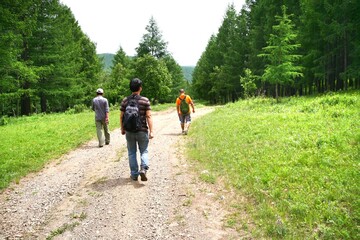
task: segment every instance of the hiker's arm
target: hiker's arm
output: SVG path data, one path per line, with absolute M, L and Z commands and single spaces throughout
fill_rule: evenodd
M 120 120 L 121 134 L 124 135 L 125 133 L 125 131 L 123 127 L 123 122 L 122 121 L 124 113 L 122 110 L 120 113 Z
M 193 101 L 192 100 L 190 104 L 193 110 L 193 113 L 195 113 L 195 110 Z
M 180 106 L 178 104 L 176 107 L 178 115 L 182 114 L 181 113 L 180 110 Z
M 146 113 L 146 117 L 149 129 L 149 139 L 150 139 L 154 137 L 153 130 L 153 123 L 151 114 L 151 110 L 147 110 Z
M 106 99 L 105 106 L 105 123 L 108 124 L 109 122 L 109 112 L 110 110 L 109 105 L 107 100 Z
M 109 112 L 106 112 L 105 115 L 105 123 L 108 124 L 109 122 Z

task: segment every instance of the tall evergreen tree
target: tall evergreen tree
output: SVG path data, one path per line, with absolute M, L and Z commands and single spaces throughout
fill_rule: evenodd
M 165 64 L 171 76 L 171 83 L 170 87 L 171 91 L 168 97 L 165 101 L 170 102 L 174 101 L 178 95 L 179 91 L 179 89 L 185 89 L 186 87 L 186 83 L 183 72 L 181 67 L 175 60 L 171 55 L 168 55 L 161 59 Z
M 136 49 L 137 55 L 139 57 L 141 57 L 147 54 L 149 54 L 154 57 L 158 59 L 162 58 L 168 54 L 167 49 L 167 42 L 166 42 L 162 39 L 162 35 L 154 18 L 152 17 L 151 17 L 148 24 L 145 29 L 146 29 L 147 33 L 144 34 L 142 39 L 139 45 Z
M 323 9 L 321 1 L 303 1 L 302 5 L 302 13 L 300 17 L 302 25 L 299 28 L 299 39 L 301 42 L 301 52 L 303 53 L 302 64 L 304 67 L 304 84 L 301 88 L 304 93 L 312 93 L 315 91 L 320 92 L 324 92 L 323 80 L 325 77 L 324 72 L 325 66 L 323 58 L 324 48 L 324 41 L 323 37 L 321 33 L 319 21 L 323 21 L 322 20 L 324 16 Z
M 264 57 L 268 59 L 270 63 L 268 64 L 262 77 L 266 81 L 270 82 L 271 84 L 275 84 L 275 96 L 278 101 L 278 89 L 279 85 L 283 86 L 287 84 L 292 83 L 294 78 L 302 76 L 301 70 L 301 66 L 296 66 L 296 61 L 302 56 L 295 54 L 296 49 L 300 48 L 300 44 L 293 43 L 297 36 L 293 29 L 293 25 L 289 17 L 286 12 L 286 6 L 282 6 L 282 10 L 283 12 L 281 16 L 276 16 L 276 20 L 277 20 L 279 24 L 273 26 L 274 34 L 271 34 L 268 42 L 268 46 L 263 48 L 264 53 L 258 55 Z
M 78 77 L 75 79 L 76 83 L 71 90 L 74 100 L 69 102 L 71 104 L 84 104 L 88 105 L 91 101 L 93 97 L 94 91 L 99 81 L 99 77 L 102 70 L 102 64 L 99 58 L 96 53 L 96 45 L 91 41 L 87 35 L 80 31 L 80 39 L 77 40 L 75 39 L 80 51 L 78 52 L 80 61 L 79 64 L 79 68 L 76 75 Z M 79 59 L 76 58 L 72 60 Z
M 34 18 L 31 13 L 32 11 L 33 1 L 28 1 L 23 3 L 19 1 L 4 0 L 0 2 L 0 83 L 0 87 L 1 113 L 5 115 L 18 115 L 21 111 L 21 106 L 20 97 L 24 99 L 30 95 L 31 91 L 28 86 L 26 89 L 23 88 L 37 81 L 37 76 L 32 68 L 27 67 L 25 63 L 21 62 L 19 58 L 22 52 L 22 49 L 27 46 L 23 41 L 24 36 L 30 35 L 32 23 L 34 22 Z M 27 106 L 28 110 L 30 107 L 30 102 L 28 102 Z
M 76 66 L 73 53 L 80 51 L 76 46 L 72 32 L 74 28 L 70 25 L 75 21 L 69 10 L 67 11 L 57 0 L 45 1 L 38 0 L 36 26 L 31 36 L 28 41 L 28 47 L 25 51 L 26 55 L 31 61 L 31 65 L 35 67 L 39 76 L 39 81 L 34 87 L 36 90 L 36 98 L 40 98 L 40 107 L 42 112 L 55 111 L 61 111 L 69 107 L 69 101 L 72 97 L 71 90 L 75 84 L 74 77 L 75 73 L 73 68 Z
M 130 67 L 131 59 L 129 56 L 127 56 L 125 52 L 121 46 L 118 51 L 116 53 L 112 61 L 112 68 L 114 68 L 117 64 L 121 63 L 120 64 L 125 67 Z
M 248 51 L 248 35 L 247 14 L 244 9 L 238 14 L 237 14 L 233 4 L 228 6 L 223 22 L 216 37 L 212 36 L 204 53 L 203 54 L 194 70 L 193 78 L 194 90 L 199 91 L 201 95 L 211 95 L 211 101 L 216 102 L 224 103 L 237 100 L 243 92 L 239 79 L 244 69 L 247 65 Z
M 212 35 L 209 40 L 205 50 L 202 54 L 194 69 L 193 73 L 193 77 L 192 90 L 194 94 L 194 97 L 199 98 L 210 101 L 212 103 L 216 103 L 217 99 L 213 95 L 209 94 L 213 89 L 213 81 L 210 80 L 214 78 L 209 77 L 217 65 L 218 66 L 222 65 L 220 59 L 221 57 L 217 45 L 217 39 L 215 35 Z
M 35 111 L 49 112 L 54 111 L 63 111 L 75 104 L 82 103 L 87 103 L 89 97 L 90 89 L 97 79 L 97 75 L 101 69 L 99 60 L 96 55 L 95 46 L 81 30 L 69 8 L 59 3 L 59 0 L 47 0 L 10 1 L 6 0 L 0 3 L 0 12 L 3 13 L 0 18 L 0 28 L 2 40 L 0 44 L 0 52 L 3 63 L 0 67 L 1 79 L 0 97 L 8 100 L 7 107 L 1 110 L 9 115 L 9 109 L 16 115 L 28 115 Z
M 154 103 L 161 102 L 165 101 L 168 97 L 171 91 L 170 87 L 171 85 L 171 76 L 164 61 L 160 61 L 151 55 L 147 54 L 142 57 L 137 58 L 135 64 L 135 76 L 143 80 L 144 89 L 142 93 L 150 99 Z
M 167 78 L 167 74 L 171 74 L 170 75 L 170 79 L 165 79 L 162 84 L 166 84 L 163 89 L 170 89 L 170 95 L 166 97 L 163 93 L 168 91 L 161 91 L 160 95 L 154 88 L 155 94 L 154 99 L 161 102 L 164 101 L 173 101 L 173 99 L 177 94 L 178 89 L 176 90 L 174 89 L 184 85 L 184 77 L 180 66 L 170 54 L 167 49 L 167 43 L 162 39 L 162 35 L 158 27 L 156 22 L 153 17 L 151 17 L 149 23 L 146 27 L 147 33 L 143 35 L 143 37 L 139 45 L 136 49 L 137 53 L 137 57 L 146 57 L 140 61 L 136 61 L 136 66 L 139 71 L 139 64 L 143 63 L 145 64 L 154 63 L 154 67 L 158 69 L 164 65 L 167 69 L 166 70 L 167 73 L 162 76 Z M 159 61 L 159 63 L 151 62 L 147 55 L 153 56 L 155 60 Z M 161 74 L 162 75 L 162 69 Z
M 113 65 L 111 69 L 111 73 L 109 82 L 107 82 L 105 86 L 107 90 L 107 94 L 109 102 L 114 103 L 119 103 L 124 97 L 128 95 L 129 84 L 129 80 L 133 74 L 134 71 L 133 66 L 133 62 L 131 58 L 127 56 L 125 52 L 121 46 L 116 53 L 113 60 Z
M 217 36 L 218 45 L 221 56 L 221 63 L 214 71 L 212 75 L 214 81 L 221 81 L 219 82 L 214 82 L 213 87 L 213 94 L 218 95 L 220 102 L 225 102 L 233 101 L 238 98 L 237 94 L 237 90 L 240 90 L 240 85 L 238 79 L 239 79 L 241 70 L 243 66 L 240 59 L 240 52 L 239 43 L 240 37 L 238 20 L 238 16 L 235 9 L 234 4 L 228 6 L 226 13 L 221 26 L 220 27 Z

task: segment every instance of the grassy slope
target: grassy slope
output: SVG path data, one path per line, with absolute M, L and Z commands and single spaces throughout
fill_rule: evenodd
M 115 55 L 115 54 L 108 53 L 104 53 L 102 54 L 98 54 L 99 57 L 103 59 L 104 69 L 107 70 L 111 68 L 113 63 L 112 62 Z
M 327 239 L 352 239 L 359 238 L 359 190 L 360 177 L 359 173 L 360 127 L 360 92 L 355 93 L 330 95 L 319 97 L 285 98 L 278 104 L 270 99 L 256 99 L 230 104 L 218 109 L 215 113 L 194 122 L 190 136 L 195 138 L 189 148 L 191 157 L 201 163 L 201 167 L 210 170 L 210 176 L 200 176 L 204 179 L 215 179 L 221 176 L 230 185 L 246 196 L 249 200 L 247 206 L 235 206 L 233 216 L 229 217 L 229 223 L 235 227 L 248 228 L 236 215 L 237 208 L 245 209 L 255 220 L 256 230 L 252 233 L 271 238 L 304 239 L 314 238 Z
M 182 66 L 181 69 L 182 67 L 182 71 L 187 82 L 191 83 L 192 81 L 192 75 L 194 68 L 193 66 Z

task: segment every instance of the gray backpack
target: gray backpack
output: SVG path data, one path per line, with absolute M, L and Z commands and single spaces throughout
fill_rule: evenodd
M 139 95 L 132 95 L 128 97 L 127 96 L 128 103 L 127 101 L 127 106 L 126 106 L 123 118 L 123 126 L 126 131 L 132 132 L 136 132 L 140 130 L 142 125 L 141 122 L 139 107 L 137 96 Z

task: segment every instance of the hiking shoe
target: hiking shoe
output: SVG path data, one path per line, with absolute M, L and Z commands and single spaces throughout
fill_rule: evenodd
M 139 175 L 140 173 L 141 181 L 147 181 L 146 172 L 145 170 L 140 170 Z
M 106 142 L 105 145 L 109 145 L 110 143 L 111 142 Z
M 184 133 L 186 136 L 188 134 L 188 130 L 185 130 Z
M 131 175 L 130 178 L 135 181 L 139 180 L 138 179 L 138 176 L 135 176 Z

